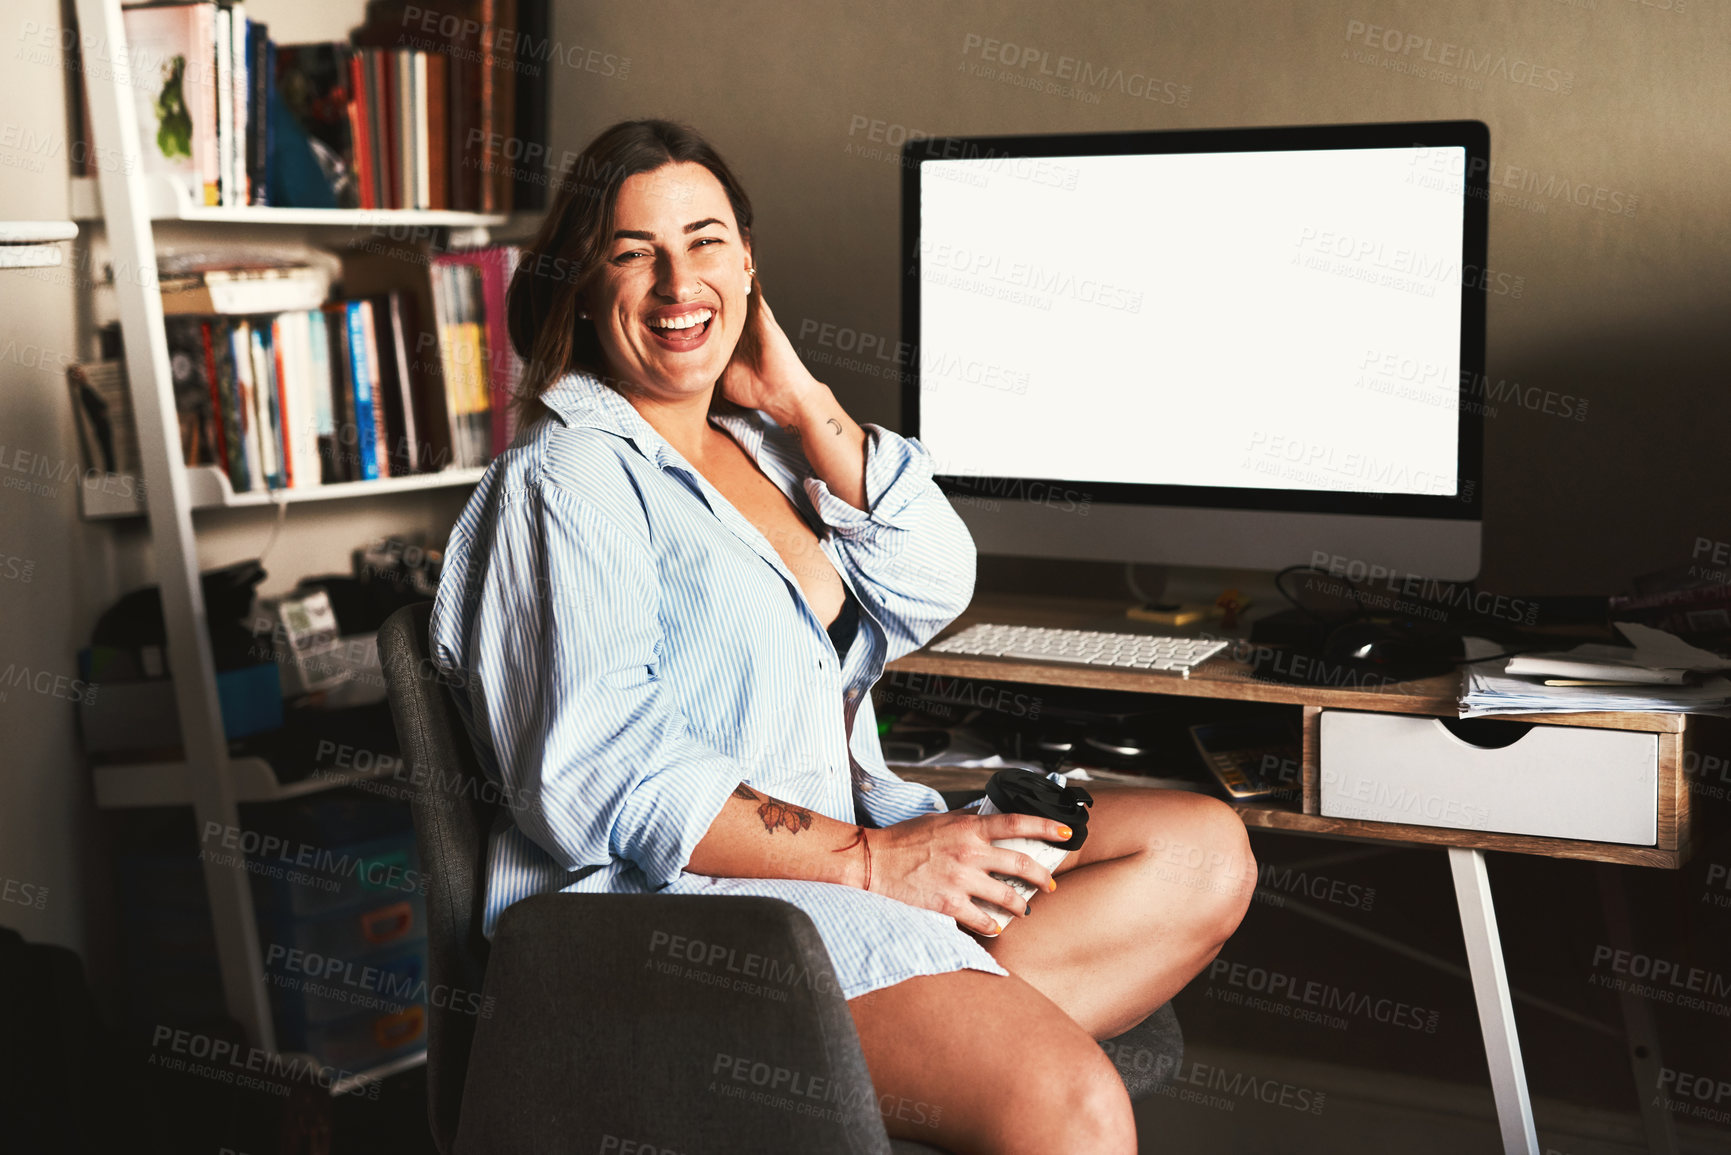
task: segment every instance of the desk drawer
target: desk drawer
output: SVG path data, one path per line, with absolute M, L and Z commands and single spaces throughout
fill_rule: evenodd
M 1648 846 L 1658 843 L 1658 734 L 1502 721 L 1477 727 L 1471 741 L 1456 735 L 1438 718 L 1328 710 L 1320 714 L 1320 810 L 1322 816 Z

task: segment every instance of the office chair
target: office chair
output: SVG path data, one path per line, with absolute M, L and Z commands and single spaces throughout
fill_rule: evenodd
M 394 612 L 377 635 L 388 695 L 412 789 L 411 805 L 422 871 L 428 876 L 428 1085 L 430 1129 L 440 1153 L 620 1150 L 629 1142 L 654 1149 L 752 1152 L 758 1155 L 938 1155 L 938 1147 L 888 1138 L 847 1004 L 833 982 L 829 956 L 808 915 L 787 901 L 760 897 L 549 893 L 518 900 L 502 914 L 490 945 L 480 932 L 488 837 L 500 812 L 428 653 L 430 602 Z M 1154 1091 L 1176 1071 L 1183 1044 L 1169 1004 L 1108 1047 L 1135 1098 Z M 979 792 L 945 798 L 953 808 Z

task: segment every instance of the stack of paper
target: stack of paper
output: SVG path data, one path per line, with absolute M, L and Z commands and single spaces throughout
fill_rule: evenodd
M 1499 671 L 1485 668 L 1489 663 L 1469 667 L 1466 692 L 1461 701 L 1461 717 L 1533 713 L 1618 712 L 1661 712 L 1731 714 L 1731 682 L 1721 672 L 1731 668 L 1731 660 L 1692 646 L 1669 633 L 1634 623 L 1615 623 L 1631 644 L 1625 647 L 1590 644 L 1565 652 L 1521 655 L 1508 659 Z

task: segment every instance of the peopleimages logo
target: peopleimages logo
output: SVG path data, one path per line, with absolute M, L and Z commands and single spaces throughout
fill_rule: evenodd
M 1575 78 L 1573 72 L 1543 66 L 1534 62 L 1437 39 L 1433 37 L 1367 23 L 1353 18 L 1346 25 L 1346 41 L 1400 58 L 1409 63 L 1431 65 L 1479 78 L 1497 79 L 1562 95 L 1572 93 Z
M 1192 93 L 1191 86 L 1155 77 L 1139 70 L 1102 65 L 1066 55 L 1054 55 L 1048 50 L 968 32 L 964 39 L 963 55 L 1037 76 L 1052 78 L 1050 91 L 1069 96 L 1075 93 L 1115 91 L 1133 98 L 1183 107 L 1189 104 Z
M 350 878 L 375 889 L 426 894 L 428 877 L 421 872 L 402 866 L 387 856 L 370 858 L 342 853 L 304 843 L 292 843 L 285 838 L 207 820 L 204 828 L 202 857 L 212 855 L 210 844 L 214 842 L 225 850 L 238 853 L 231 855 L 224 865 L 240 865 L 243 855 L 249 869 L 258 874 L 267 866 L 297 867 L 332 880 Z
M 1209 980 L 1243 991 L 1266 996 L 1268 1000 L 1299 1004 L 1326 1014 L 1336 1012 L 1340 1015 L 1357 1017 L 1426 1034 L 1435 1034 L 1440 1016 L 1439 1011 L 1422 1008 L 1390 997 L 1374 997 L 1315 980 L 1307 980 L 1277 971 L 1216 958 L 1209 966 Z

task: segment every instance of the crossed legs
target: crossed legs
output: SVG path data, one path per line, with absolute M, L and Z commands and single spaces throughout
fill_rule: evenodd
M 849 1002 L 880 1102 L 921 1104 L 919 1111 L 885 1112 L 888 1131 L 959 1153 L 1118 1155 L 1137 1150 L 1129 1100 L 1113 1064 L 1096 1042 L 1129 1030 L 1175 994 L 1212 959 L 1236 928 L 1254 891 L 1255 866 L 1241 821 L 1217 800 L 1180 792 L 1129 787 L 1097 789 L 1086 844 L 1059 866 L 1057 891 L 1034 897 L 1031 915 L 1016 919 L 986 947 L 1011 976 L 968 970 L 912 978 Z

